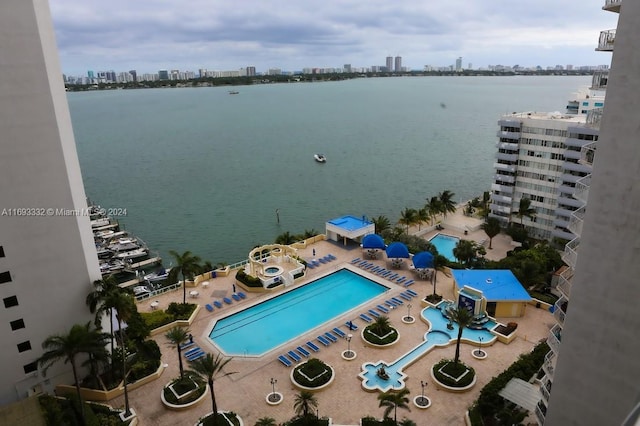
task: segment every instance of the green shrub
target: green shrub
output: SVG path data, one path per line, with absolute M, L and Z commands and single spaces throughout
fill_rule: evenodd
M 395 426 L 395 422 L 390 418 L 386 418 L 382 420 L 377 420 L 376 418 L 369 416 L 361 418 L 361 425 L 364 426 Z
M 530 291 L 529 293 L 531 297 L 552 305 L 558 300 L 558 297 L 550 293 L 542 293 L 534 291 Z
M 385 335 L 390 332 L 392 333 L 382 339 L 377 337 L 378 332 L 375 329 L 375 324 L 371 324 L 366 327 L 363 335 L 365 340 L 373 344 L 380 345 L 384 345 L 392 343 L 396 341 L 399 337 L 397 330 L 395 328 L 391 327 L 382 334 Z M 369 330 L 377 334 L 368 333 Z
M 188 303 L 184 304 L 180 303 L 171 302 L 166 310 L 167 313 L 173 316 L 174 320 L 188 320 L 196 308 L 197 305 Z
M 433 374 L 440 382 L 448 386 L 461 388 L 469 385 L 472 383 L 475 376 L 475 370 L 471 367 L 459 361 L 457 365 L 451 360 L 444 359 L 437 363 L 433 367 Z M 462 375 L 466 370 L 470 371 L 458 381 L 456 381 L 448 376 L 458 377 Z M 441 368 L 444 372 L 440 372 Z M 442 373 L 448 374 L 449 376 Z
M 243 269 L 239 269 L 236 274 L 236 280 L 240 282 L 249 287 L 259 288 L 263 287 L 262 283 L 259 278 L 252 276 L 246 274 Z
M 141 315 L 144 321 L 150 329 L 154 329 L 170 323 L 174 321 L 173 316 L 169 314 L 162 310 L 157 310 L 150 312 L 142 312 Z
M 179 378 L 173 381 L 172 380 L 173 387 L 178 394 L 186 393 L 189 390 L 194 389 L 193 382 L 195 381 L 197 386 L 197 390 L 178 400 L 174 394 L 169 388 L 169 385 L 163 389 L 164 396 L 166 401 L 175 405 L 187 404 L 194 401 L 204 394 L 207 386 L 202 380 L 195 376 L 184 375 L 186 376 L 181 379 Z
M 240 424 L 236 414 L 232 412 L 228 412 L 226 415 L 234 426 L 239 426 Z M 213 417 L 213 413 L 200 421 L 203 426 L 214 426 Z M 227 421 L 221 413 L 217 413 L 217 425 L 228 425 Z
M 332 369 L 320 360 L 316 358 L 310 358 L 309 360 L 294 369 L 293 374 L 295 381 L 303 386 L 310 387 L 319 387 L 329 382 L 332 377 Z M 306 377 L 299 372 L 301 371 L 308 377 Z M 306 379 L 310 376 L 313 380 Z

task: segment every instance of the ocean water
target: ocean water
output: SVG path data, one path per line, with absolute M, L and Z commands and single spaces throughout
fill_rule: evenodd
M 514 111 L 563 111 L 573 91 L 590 84 L 590 77 L 519 76 L 515 77 L 429 77 L 375 78 L 336 82 L 242 86 L 238 95 L 229 95 L 227 88 L 195 88 L 103 91 L 67 94 L 87 197 L 105 207 L 126 209 L 126 216 L 117 217 L 125 228 L 142 239 L 169 263 L 168 250 L 189 250 L 212 263 L 242 261 L 253 247 L 271 242 L 286 230 L 294 235 L 312 229 L 323 233 L 325 221 L 347 214 L 371 217 L 386 215 L 394 223 L 405 207 L 422 208 L 426 199 L 445 189 L 454 191 L 456 201 L 467 200 L 489 189 L 492 180 L 498 119 L 502 114 Z M 313 153 L 325 153 L 327 164 L 315 163 Z

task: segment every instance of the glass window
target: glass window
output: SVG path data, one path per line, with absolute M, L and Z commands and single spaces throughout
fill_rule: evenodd
M 15 331 L 16 330 L 20 329 L 25 328 L 25 324 L 23 319 L 17 319 L 19 320 L 11 321 L 10 323 L 11 329 Z
M 8 297 L 3 299 L 3 300 L 5 308 L 13 307 L 18 305 L 18 301 L 17 296 L 12 296 Z
M 24 352 L 30 350 L 31 350 L 31 346 L 30 341 L 24 341 L 26 342 L 19 343 L 17 346 L 19 352 Z
M 37 362 L 33 362 L 23 366 L 23 367 L 25 374 L 28 374 L 37 371 Z

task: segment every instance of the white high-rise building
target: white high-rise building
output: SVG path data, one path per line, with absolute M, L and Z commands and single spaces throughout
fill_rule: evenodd
M 44 378 L 35 361 L 43 354 L 42 342 L 51 335 L 67 333 L 73 324 L 89 322 L 93 318 L 85 304 L 86 295 L 92 290 L 92 281 L 101 278 L 89 218 L 86 214 L 86 200 L 59 60 L 57 55 L 54 32 L 47 0 L 3 0 L 0 4 L 0 27 L 5 36 L 0 38 L 2 57 L 0 64 L 0 129 L 2 152 L 0 159 L 0 300 L 0 335 L 3 345 L 0 355 L 0 405 L 5 405 L 41 391 L 52 391 L 55 383 L 73 383 L 70 365 L 62 362 L 54 364 Z

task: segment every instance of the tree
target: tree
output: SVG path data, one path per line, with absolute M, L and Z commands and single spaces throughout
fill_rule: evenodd
M 176 266 L 172 267 L 169 276 L 170 282 L 174 282 L 179 274 L 181 274 L 183 279 L 183 304 L 186 304 L 186 279 L 191 278 L 196 274 L 200 272 L 201 268 L 200 264 L 201 260 L 198 256 L 193 255 L 190 251 L 186 251 L 181 255 L 175 251 L 172 250 L 169 252 L 176 262 Z
M 410 392 L 406 387 L 400 391 L 396 392 L 390 391 L 382 393 L 378 395 L 379 407 L 386 407 L 384 413 L 384 418 L 388 418 L 392 410 L 394 411 L 394 423 L 397 424 L 397 408 L 407 409 L 405 410 L 411 411 L 409 405 L 408 406 L 409 398 L 406 396 L 410 394 Z
M 390 325 L 390 321 L 388 317 L 384 315 L 375 318 L 373 323 L 372 325 L 372 329 L 380 336 L 384 335 L 385 334 L 389 331 L 391 327 Z
M 418 231 L 420 231 L 421 224 L 429 221 L 430 217 L 429 210 L 425 207 L 421 208 L 416 211 L 415 221 L 417 222 L 418 226 Z
M 433 225 L 434 220 L 437 215 L 441 213 L 442 213 L 442 207 L 440 199 L 436 196 L 429 198 L 428 202 L 425 206 L 431 218 L 431 225 Z
M 489 238 L 489 249 L 492 249 L 492 239 L 496 236 L 501 232 L 501 224 L 498 218 L 490 217 L 481 225 L 481 227 Z
M 317 408 L 318 404 L 317 400 L 312 392 L 303 389 L 300 393 L 295 396 L 294 404 L 294 408 L 297 415 L 301 415 L 303 417 L 308 417 L 311 410 Z
M 486 253 L 483 247 L 479 245 L 473 241 L 467 240 L 460 240 L 456 245 L 453 250 L 453 254 L 459 261 L 465 265 L 469 265 L 473 261 L 480 257 L 481 255 Z
M 375 218 L 370 219 L 374 224 L 376 233 L 379 234 L 386 230 L 390 228 L 390 220 L 385 216 L 382 215 Z
M 77 324 L 72 326 L 68 334 L 53 335 L 47 338 L 41 345 L 45 351 L 37 361 L 43 370 L 45 376 L 49 367 L 56 362 L 60 360 L 71 364 L 78 399 L 80 403 L 80 413 L 82 424 L 86 424 L 85 419 L 84 404 L 80 390 L 80 384 L 78 376 L 78 372 L 77 357 L 81 354 L 94 354 L 102 356 L 106 356 L 107 352 L 105 346 L 108 339 L 108 334 L 99 332 L 98 330 L 92 330 L 89 322 L 84 325 Z
M 438 270 L 443 273 L 448 277 L 450 276 L 447 269 L 448 259 L 445 257 L 437 253 L 437 250 L 435 255 L 434 253 L 433 264 L 433 268 L 434 272 L 432 275 L 433 295 L 434 301 L 437 296 L 436 292 L 437 274 Z
M 180 347 L 190 339 L 190 335 L 188 330 L 178 326 L 176 326 L 167 331 L 165 336 L 169 341 L 169 345 L 172 347 L 177 348 L 179 364 L 180 378 L 182 379 L 184 375 L 183 363 L 181 353 L 182 347 Z
M 406 207 L 401 213 L 401 217 L 397 222 L 406 226 L 406 234 L 409 234 L 409 226 L 415 223 L 416 222 L 416 218 L 417 212 L 415 209 Z
M 259 419 L 258 419 L 254 425 L 255 426 L 277 426 L 276 420 L 270 417 L 263 417 Z
M 455 195 L 454 193 L 448 190 L 445 190 L 438 195 L 439 200 L 441 205 L 441 211 L 446 219 L 447 213 L 455 213 L 456 209 L 456 205 L 453 199 Z
M 274 242 L 276 244 L 288 245 L 293 243 L 296 242 L 296 236 L 291 234 L 289 231 L 287 231 L 277 236 Z
M 517 216 L 520 220 L 520 225 L 523 226 L 523 217 L 527 217 L 531 220 L 536 214 L 535 208 L 531 207 L 531 199 L 526 197 L 522 197 L 519 202 L 519 207 L 517 211 L 511 214 Z
M 417 426 L 417 424 L 413 421 L 409 419 L 405 418 L 399 422 L 398 425 L 401 426 Z
M 108 276 L 103 279 L 94 281 L 95 290 L 88 294 L 86 300 L 86 304 L 89 306 L 90 312 L 95 314 L 95 325 L 98 329 L 102 327 L 102 318 L 104 314 L 109 314 L 110 331 L 111 351 L 113 354 L 114 344 L 113 313 L 114 315 L 113 304 L 118 293 L 122 292 L 114 278 L 112 276 Z
M 473 319 L 473 315 L 469 310 L 464 307 L 457 306 L 459 307 L 449 309 L 450 320 L 458 325 L 458 334 L 456 344 L 456 348 L 454 360 L 455 365 L 459 363 L 460 348 L 460 344 L 464 328 L 470 325 Z
M 137 311 L 133 297 L 131 294 L 124 292 L 119 292 L 113 300 L 113 309 L 115 309 L 116 320 L 118 324 L 119 334 L 118 332 L 121 354 L 123 382 L 125 405 L 125 417 L 129 417 L 131 413 L 129 404 L 127 378 L 128 373 L 127 362 L 127 350 L 124 329 L 123 325 L 130 320 Z
M 231 375 L 237 372 L 222 372 L 223 368 L 233 359 L 231 358 L 224 359 L 220 354 L 214 356 L 208 353 L 203 357 L 195 360 L 191 363 L 192 372 L 196 374 L 203 379 L 207 381 L 210 389 L 213 415 L 213 425 L 217 426 L 217 421 L 218 411 L 214 388 L 214 383 L 217 379 Z

